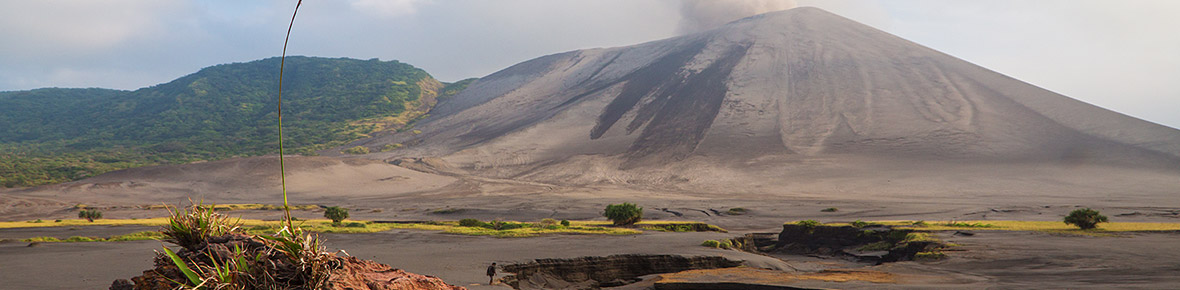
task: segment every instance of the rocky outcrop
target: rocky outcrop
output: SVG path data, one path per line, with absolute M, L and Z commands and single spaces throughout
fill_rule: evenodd
M 625 285 L 639 281 L 638 277 L 646 275 L 678 272 L 687 270 L 724 268 L 740 266 L 741 262 L 713 256 L 688 257 L 672 255 L 614 255 L 603 257 L 584 257 L 569 259 L 538 259 L 528 263 L 507 265 L 502 269 L 513 274 L 501 280 L 516 289 L 592 289 Z
M 912 240 L 909 235 L 915 231 L 908 229 L 901 229 L 884 226 L 872 226 L 860 228 L 849 226 L 817 226 L 811 227 L 794 224 L 785 224 L 783 231 L 779 234 L 777 244 L 770 250 L 791 253 L 800 253 L 850 257 L 858 260 L 870 262 L 891 262 L 912 260 L 917 253 L 941 249 L 946 247 L 941 241 L 933 240 Z
M 784 224 L 783 231 L 779 234 L 777 248 L 782 251 L 802 253 L 809 253 L 830 254 L 847 247 L 865 245 L 885 240 L 888 234 L 892 229 L 884 227 L 873 227 L 857 228 L 849 226 L 823 226 L 809 227 L 793 224 Z M 900 234 L 904 237 L 904 233 Z
M 466 288 L 462 287 L 449 285 L 437 277 L 428 276 L 411 273 L 398 269 L 394 269 L 388 265 L 366 260 L 359 259 L 355 257 L 347 257 L 345 258 L 338 258 L 341 266 L 331 272 L 327 289 L 340 290 L 365 289 L 374 290 L 399 290 L 420 289 L 457 290 Z

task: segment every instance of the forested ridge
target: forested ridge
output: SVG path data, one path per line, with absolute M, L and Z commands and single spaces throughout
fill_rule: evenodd
M 125 168 L 277 153 L 277 99 L 279 57 L 256 61 L 212 66 L 170 82 L 134 91 L 50 88 L 0 93 L 0 187 L 28 186 L 64 182 Z M 469 81 L 446 84 L 438 82 L 423 70 L 396 61 L 362 60 L 339 58 L 288 57 L 284 77 L 283 100 L 284 144 L 289 153 L 308 154 L 364 137 L 378 130 L 394 130 L 425 114 L 437 100 L 458 93 Z

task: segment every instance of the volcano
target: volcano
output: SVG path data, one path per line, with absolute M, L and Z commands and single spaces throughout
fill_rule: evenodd
M 450 101 L 440 105 L 410 133 L 391 134 L 349 144 L 376 148 L 397 142 L 408 146 L 380 157 L 439 156 L 459 167 L 505 177 L 549 176 L 564 180 L 602 170 L 643 174 L 654 168 L 686 168 L 701 164 L 742 166 L 767 160 L 794 162 L 812 159 L 887 158 L 894 160 L 1109 165 L 1176 169 L 1180 161 L 1180 131 L 1087 104 L 1020 81 L 817 8 L 798 8 L 741 19 L 710 31 L 625 47 L 574 51 L 541 57 L 512 66 L 481 79 Z

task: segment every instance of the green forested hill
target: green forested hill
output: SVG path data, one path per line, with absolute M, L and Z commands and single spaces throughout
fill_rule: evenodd
M 186 162 L 275 153 L 277 149 L 277 97 L 279 57 L 256 61 L 212 66 L 170 82 L 133 91 L 49 88 L 14 92 L 0 92 L 0 186 L 13 187 L 63 182 L 119 169 L 148 165 Z M 421 69 L 394 61 L 288 57 L 283 91 L 284 145 L 292 152 L 306 154 L 357 139 L 378 130 L 395 129 L 428 111 L 437 99 L 462 89 L 437 82 Z

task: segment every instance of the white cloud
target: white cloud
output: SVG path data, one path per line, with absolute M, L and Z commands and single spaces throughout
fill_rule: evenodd
M 351 7 L 359 11 L 376 14 L 387 17 L 393 17 L 413 14 L 417 13 L 420 6 L 433 2 L 433 0 L 350 0 Z
M 158 23 L 161 12 L 179 9 L 183 2 L 144 0 L 125 0 L 97 1 L 45 0 L 43 1 L 6 1 L 0 5 L 0 27 L 5 27 L 0 32 L 0 37 L 6 41 L 20 42 L 21 46 L 9 45 L 0 46 L 0 53 L 11 56 L 16 55 L 26 56 L 42 54 L 55 51 L 66 52 L 78 52 L 107 49 L 114 47 L 138 36 L 160 32 Z

